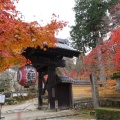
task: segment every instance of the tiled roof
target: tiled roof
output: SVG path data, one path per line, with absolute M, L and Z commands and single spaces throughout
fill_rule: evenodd
M 64 57 L 68 57 L 71 58 L 75 57 L 79 57 L 80 53 L 79 51 L 73 48 L 69 45 L 69 41 L 67 39 L 63 39 L 57 38 L 58 40 L 58 42 L 54 44 L 57 46 L 53 48 L 54 47 L 48 47 L 47 44 L 43 43 L 46 44 L 43 46 L 47 49 L 45 50 L 41 49 L 40 46 L 39 46 L 35 48 L 29 47 L 22 52 L 22 55 L 26 57 L 26 58 L 31 60 L 31 61 L 35 59 L 31 56 L 36 56 L 34 57 L 40 56 L 44 58 L 53 59 L 57 59 L 55 58 L 60 59 Z
M 90 80 L 73 80 L 73 84 L 76 85 L 91 85 L 91 84 Z M 105 81 L 98 81 L 98 85 L 104 85 L 105 83 Z
M 55 43 L 56 47 L 59 48 L 65 49 L 73 51 L 77 51 L 76 52 L 78 51 L 69 45 L 70 44 L 68 40 L 66 39 L 56 38 L 58 39 L 58 43 Z
M 58 81 L 64 83 L 73 83 L 73 79 L 68 77 L 69 76 L 58 76 Z
M 64 83 L 72 83 L 74 85 L 91 85 L 91 84 L 90 80 L 75 80 L 67 76 L 58 76 L 58 81 Z M 105 84 L 105 80 L 104 82 L 102 81 L 98 81 L 98 85 L 104 85 Z
M 73 84 L 76 85 L 90 85 L 91 84 L 89 80 L 73 80 Z

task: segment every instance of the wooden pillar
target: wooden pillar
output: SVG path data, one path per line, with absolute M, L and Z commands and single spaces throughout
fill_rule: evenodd
M 42 109 L 41 108 L 42 104 L 43 104 L 41 96 L 42 94 L 42 87 L 43 89 L 42 82 L 43 76 L 42 72 L 39 72 L 38 79 L 38 108 Z
M 73 108 L 73 93 L 72 88 L 72 84 L 71 82 L 69 89 L 70 94 L 69 92 L 70 95 L 70 108 Z
M 56 80 L 55 67 L 56 66 L 52 65 L 48 67 L 48 108 L 51 109 L 55 109 L 55 101 L 56 95 L 55 97 L 56 92 L 55 94 L 56 90 L 55 92 Z
M 98 108 L 99 106 L 99 98 L 98 85 L 97 78 L 95 73 L 92 73 L 90 76 L 91 85 L 92 89 L 92 93 L 93 103 L 94 108 Z

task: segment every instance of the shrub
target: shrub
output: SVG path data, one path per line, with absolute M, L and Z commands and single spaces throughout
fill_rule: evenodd
M 28 96 L 15 96 L 13 97 L 16 101 L 20 102 L 26 100 L 30 99 L 29 98 Z
M 108 108 L 97 108 L 95 109 L 96 119 L 99 120 L 120 120 L 120 110 L 116 109 Z
M 7 98 L 6 100 L 5 98 L 5 103 L 9 105 L 17 104 L 17 101 L 15 99 L 11 98 Z
M 0 92 L 4 92 L 4 88 L 0 88 Z

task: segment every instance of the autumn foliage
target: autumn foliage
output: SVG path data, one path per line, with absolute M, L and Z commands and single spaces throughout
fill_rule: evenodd
M 93 49 L 92 50 L 88 55 L 84 57 L 83 61 L 84 67 L 84 71 L 87 71 L 88 74 L 93 73 L 91 72 L 97 71 L 99 72 L 98 64 L 100 64 L 104 66 L 105 70 L 106 73 L 110 76 L 114 71 L 119 70 L 120 70 L 120 48 L 119 50 L 120 42 L 120 27 L 113 28 L 115 29 L 111 31 L 111 33 L 110 38 L 107 40 L 101 40 L 101 43 Z M 117 7 L 119 7 L 118 5 Z M 114 9 L 116 9 L 115 7 Z
M 72 71 L 67 71 L 67 69 L 64 73 L 64 74 L 72 78 L 80 80 L 88 80 L 90 79 L 89 76 L 92 72 L 96 72 L 97 76 L 99 76 L 100 68 L 99 69 L 99 64 L 103 65 L 104 67 L 105 72 L 107 79 L 111 79 L 111 75 L 117 70 L 120 70 L 120 28 L 118 28 L 116 29 L 112 31 L 111 30 L 111 35 L 109 39 L 110 40 L 102 41 L 96 48 L 92 49 L 92 50 L 89 54 L 84 57 L 83 56 L 82 63 L 82 64 L 78 66 L 79 65 L 74 66 L 71 70 Z M 80 67 L 79 71 L 75 69 L 78 67 Z
M 40 26 L 36 21 L 28 23 L 27 22 L 23 22 L 18 16 L 19 16 L 19 13 L 15 8 L 14 2 L 18 2 L 18 0 L 0 0 L 0 64 L 0 71 L 2 71 L 6 69 L 7 68 L 11 67 L 16 64 L 20 66 L 26 64 L 26 62 L 29 62 L 30 64 L 30 61 L 25 59 L 21 54 L 27 47 L 35 47 L 39 46 L 44 49 L 44 44 L 47 44 L 48 47 L 54 47 L 54 43 L 58 41 L 57 40 L 55 37 L 55 33 L 56 35 L 65 25 L 66 27 L 66 22 L 61 21 L 57 21 L 56 17 L 53 13 L 53 17 L 51 19 L 50 23 L 49 23 L 45 26 Z
M 116 70 L 120 70 L 120 28 L 117 29 L 112 32 L 111 38 L 111 42 L 114 46 L 114 50 L 115 54 L 113 61 L 114 60 L 116 64 L 115 68 L 116 66 Z

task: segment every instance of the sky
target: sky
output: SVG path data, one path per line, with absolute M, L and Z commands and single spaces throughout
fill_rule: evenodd
M 37 21 L 38 21 L 38 23 L 42 24 L 46 24 L 50 22 L 51 18 L 53 13 L 57 15 L 58 16 L 59 14 L 59 19 L 64 21 L 68 22 L 67 28 L 66 26 L 61 32 L 60 30 L 59 34 L 55 37 L 66 39 L 66 38 L 69 39 L 70 37 L 70 27 L 68 27 L 74 25 L 74 21 L 75 19 L 73 10 L 72 10 L 75 4 L 74 0 L 19 0 L 19 2 L 16 6 L 17 10 L 21 11 L 21 12 L 24 16 L 26 22 Z M 40 21 L 44 20 L 43 21 L 43 22 Z

